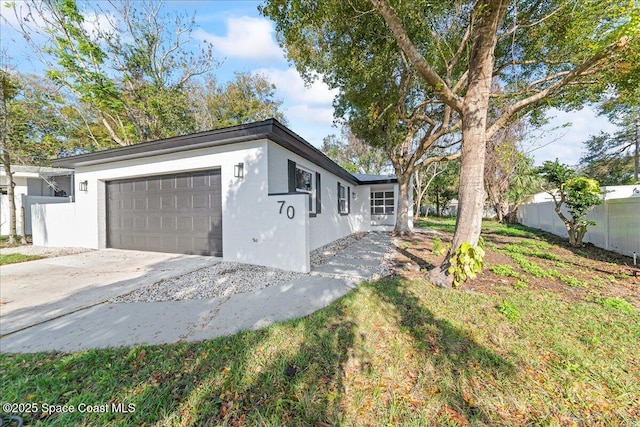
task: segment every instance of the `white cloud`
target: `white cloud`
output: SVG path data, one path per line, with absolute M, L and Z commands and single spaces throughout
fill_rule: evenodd
M 315 105 L 323 105 L 332 108 L 332 102 L 334 98 L 338 93 L 337 89 L 332 90 L 319 78 L 314 81 L 311 85 L 307 86 L 302 78 L 296 70 L 292 68 L 284 70 L 272 68 L 266 69 L 259 69 L 254 72 L 265 75 L 270 81 L 276 85 L 278 92 L 293 103 L 299 103 Z
M 532 148 L 541 147 L 531 152 L 535 159 L 537 164 L 542 164 L 545 160 L 553 161 L 557 158 L 561 163 L 576 165 L 584 154 L 584 143 L 592 135 L 598 135 L 601 131 L 610 133 L 615 131 L 617 127 L 602 116 L 598 116 L 593 109 L 586 107 L 578 111 L 566 112 L 554 109 L 550 110 L 547 114 L 551 119 L 549 124 L 544 128 L 546 132 L 535 142 Z M 552 129 L 563 125 L 570 122 L 570 126 L 551 131 Z
M 20 1 L 12 1 L 2 0 L 0 3 L 0 25 L 4 26 L 6 24 L 15 29 L 19 28 L 21 22 L 31 27 L 41 29 L 46 27 L 45 23 L 42 17 L 37 12 L 42 8 L 36 7 L 32 7 Z
M 333 108 L 319 107 L 315 107 L 303 104 L 299 104 L 287 108 L 286 116 L 293 122 L 297 122 L 302 121 L 327 126 L 331 126 L 333 122 Z
M 196 39 L 212 43 L 215 49 L 222 54 L 229 57 L 255 60 L 257 61 L 280 60 L 284 60 L 284 52 L 277 44 L 274 38 L 274 31 L 273 24 L 269 21 L 263 18 L 257 18 L 246 16 L 238 18 L 227 18 L 227 34 L 221 37 L 209 33 L 201 29 L 196 30 L 193 34 Z
M 91 11 L 84 14 L 84 20 L 82 26 L 88 34 L 94 37 L 99 33 L 108 33 L 113 32 L 118 25 L 115 15 L 109 12 L 101 12 Z

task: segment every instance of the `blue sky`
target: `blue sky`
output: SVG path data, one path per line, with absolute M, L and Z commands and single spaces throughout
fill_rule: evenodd
M 165 6 L 166 11 L 175 10 L 195 15 L 196 28 L 193 34 L 194 39 L 213 43 L 216 58 L 223 63 L 214 71 L 218 80 L 223 82 L 233 77 L 233 73 L 239 71 L 263 74 L 276 85 L 278 97 L 284 100 L 283 106 L 290 128 L 315 146 L 320 146 L 323 138 L 330 134 L 339 134 L 340 130 L 332 126 L 333 118 L 332 100 L 336 93 L 318 80 L 310 86 L 305 85 L 293 66 L 287 62 L 283 51 L 276 42 L 273 23 L 259 15 L 257 8 L 261 1 L 188 1 L 166 1 Z M 527 148 L 535 158 L 537 164 L 557 158 L 564 163 L 575 164 L 583 153 L 583 142 L 591 135 L 604 131 L 611 131 L 616 128 L 603 117 L 597 117 L 592 109 L 586 108 L 578 112 L 570 113 L 551 111 L 549 116 L 555 116 L 545 130 L 535 132 L 527 144 Z M 13 14 L 4 7 L 6 1 L 2 0 L 0 12 L 5 19 L 0 20 L 0 48 L 8 52 L 18 70 L 24 72 L 41 72 L 42 66 L 29 47 L 11 27 L 16 22 Z M 573 125 L 554 132 L 550 130 L 570 121 Z

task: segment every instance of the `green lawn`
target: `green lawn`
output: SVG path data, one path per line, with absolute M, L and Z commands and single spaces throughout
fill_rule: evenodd
M 69 354 L 0 355 L 3 402 L 35 403 L 39 412 L 22 415 L 36 425 L 67 425 L 254 426 L 324 426 L 331 425 L 382 426 L 542 425 L 557 426 L 571 425 L 634 426 L 640 418 L 640 312 L 620 297 L 568 300 L 565 295 L 533 286 L 537 281 L 556 280 L 556 285 L 577 290 L 556 277 L 538 278 L 517 264 L 498 264 L 486 269 L 498 279 L 524 282 L 523 286 L 496 285 L 490 293 L 437 289 L 422 280 L 391 278 L 364 284 L 330 306 L 314 314 L 265 329 L 206 342 L 92 351 Z M 134 405 L 135 413 L 42 413 L 43 404 L 70 405 Z M 521 250 L 499 251 L 506 261 L 513 255 L 555 263 L 562 262 L 538 256 L 552 252 L 553 243 L 523 236 Z M 532 233 L 529 229 L 486 224 L 487 231 L 519 234 Z
M 11 254 L 0 254 L 0 265 L 3 265 L 17 263 L 34 260 L 41 259 L 45 258 L 43 256 L 33 255 L 26 255 L 15 253 Z

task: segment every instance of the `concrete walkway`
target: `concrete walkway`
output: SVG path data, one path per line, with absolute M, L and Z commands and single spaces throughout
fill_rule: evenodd
M 230 335 L 242 330 L 263 328 L 276 322 L 304 316 L 328 305 L 351 290 L 362 280 L 371 278 L 391 243 L 390 235 L 383 233 L 371 233 L 349 247 L 339 252 L 326 263 L 313 269 L 311 274 L 282 285 L 270 287 L 253 292 L 211 299 L 167 302 L 103 303 L 84 308 L 12 333 L 6 333 L 0 340 L 0 351 L 16 353 L 24 352 L 57 351 L 71 352 L 94 348 L 173 343 L 181 341 L 197 341 Z

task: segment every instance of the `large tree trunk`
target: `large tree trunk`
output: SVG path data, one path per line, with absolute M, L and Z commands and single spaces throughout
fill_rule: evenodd
M 2 163 L 6 173 L 8 182 L 7 189 L 7 194 L 9 205 L 9 238 L 8 243 L 12 245 L 16 243 L 17 230 L 16 221 L 15 187 L 15 183 L 13 179 L 13 173 L 11 170 L 9 153 L 6 150 L 3 154 L 3 159 Z
M 400 235 L 407 235 L 413 233 L 409 226 L 409 215 L 410 197 L 412 173 L 405 173 L 403 174 L 397 174 L 398 184 L 399 188 L 397 206 L 395 227 L 394 228 L 394 232 Z
M 509 204 L 507 201 L 501 200 L 503 201 L 499 201 L 494 204 L 494 209 L 496 212 L 497 219 L 499 223 L 504 223 L 508 216 L 509 212 Z
M 494 50 L 497 40 L 497 29 L 505 13 L 508 1 L 490 0 L 476 3 L 477 12 L 483 15 L 476 30 L 470 62 L 467 91 L 465 95 L 461 113 L 462 119 L 462 139 L 459 192 L 458 196 L 459 202 L 455 231 L 450 251 L 441 264 L 429 272 L 429 280 L 437 286 L 452 287 L 453 277 L 447 272 L 452 254 L 466 241 L 473 245 L 477 243 L 480 235 L 485 196 L 484 181 L 484 166 L 485 162 L 487 118 L 493 67 L 495 59 Z
M 472 244 L 476 244 L 480 235 L 485 194 L 484 187 L 484 180 L 485 130 L 487 107 L 482 108 L 480 103 L 466 103 L 468 112 L 463 120 L 463 139 L 460 172 L 460 181 L 458 195 L 459 201 L 455 232 L 450 252 L 439 266 L 429 272 L 429 280 L 435 285 L 445 287 L 451 287 L 454 279 L 447 271 L 450 265 L 449 260 L 451 256 L 464 241 Z

